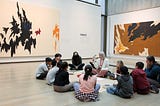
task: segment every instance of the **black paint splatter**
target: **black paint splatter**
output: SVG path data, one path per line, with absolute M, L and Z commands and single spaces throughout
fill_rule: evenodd
M 130 36 L 131 32 L 135 27 L 136 29 L 137 24 L 135 23 L 134 23 L 128 27 L 128 36 Z
M 36 39 L 37 38 L 33 39 L 32 34 L 32 22 L 29 21 L 26 14 L 25 10 L 22 7 L 22 14 L 19 7 L 18 2 L 17 3 L 17 12 L 18 20 L 16 20 L 15 16 L 12 16 L 12 21 L 8 23 L 12 26 L 10 28 L 8 27 L 1 27 L 3 28 L 3 32 L 0 33 L 0 36 L 2 40 L 0 42 L 0 50 L 1 52 L 4 51 L 7 53 L 10 49 L 11 55 L 12 58 L 15 53 L 16 55 L 16 49 L 18 49 L 18 46 L 22 45 L 24 48 L 24 50 L 28 50 L 31 55 L 31 51 L 32 45 L 35 49 L 36 47 Z M 39 32 L 38 34 L 40 34 Z M 8 40 L 8 44 L 7 42 Z
M 154 21 L 151 21 L 147 22 L 143 22 L 139 23 L 139 25 L 137 28 L 133 23 L 132 26 L 129 26 L 128 31 L 128 36 L 130 36 L 129 41 L 129 42 L 135 40 L 135 39 L 141 37 L 139 36 L 143 36 L 143 40 L 145 40 L 154 36 L 159 33 L 157 32 L 160 31 L 160 23 L 159 23 L 156 25 L 152 24 L 154 23 Z M 132 30 L 132 34 L 131 32 Z
M 3 27 L 3 32 L 4 30 L 5 34 L 7 34 L 9 27 Z

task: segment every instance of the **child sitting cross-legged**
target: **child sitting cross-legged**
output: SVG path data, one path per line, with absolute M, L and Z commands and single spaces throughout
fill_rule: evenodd
M 53 84 L 54 91 L 59 92 L 63 92 L 72 91 L 73 90 L 73 86 L 74 82 L 70 82 L 69 79 L 69 73 L 67 72 L 68 70 L 68 63 L 66 62 L 62 62 L 60 67 L 55 76 L 55 79 L 53 83 L 54 85 Z
M 116 81 L 117 79 L 118 83 L 119 84 L 111 86 L 107 88 L 107 92 L 111 94 L 113 94 L 119 96 L 123 98 L 131 98 L 133 94 L 133 82 L 132 78 L 129 74 L 128 69 L 126 66 L 122 66 L 121 68 L 120 66 L 120 74 L 122 75 L 118 76 L 117 75 Z
M 50 69 L 52 65 L 52 59 L 48 57 L 45 59 L 45 62 L 40 64 L 37 69 L 36 74 L 36 79 L 38 79 L 42 80 L 46 78 L 47 74 Z
M 74 83 L 73 88 L 74 86 L 75 93 L 75 97 L 81 101 L 87 102 L 92 101 L 97 101 L 98 99 L 98 94 L 100 87 L 100 85 L 95 83 L 97 82 L 97 80 L 96 75 L 92 75 L 92 67 L 90 65 L 86 65 L 85 68 L 85 74 L 81 74 L 79 77 L 79 83 Z
M 141 62 L 137 62 L 135 67 L 136 67 L 131 73 L 131 74 L 133 78 L 133 84 L 134 92 L 136 92 L 140 94 L 148 94 L 150 91 L 150 85 L 147 79 L 146 74 L 143 69 L 144 65 L 145 64 Z

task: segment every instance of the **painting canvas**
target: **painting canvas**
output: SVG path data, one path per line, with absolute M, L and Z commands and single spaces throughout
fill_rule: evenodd
M 156 21 L 158 20 L 154 21 L 140 22 L 133 23 L 123 24 L 118 24 L 114 25 L 114 54 L 120 54 L 131 55 L 146 56 L 151 55 L 155 56 L 160 57 L 160 21 Z
M 57 9 L 53 8 L 40 7 L 40 6 L 30 4 L 18 2 L 7 0 L 1 0 L 1 2 L 0 7 L 1 5 L 0 13 L 1 15 L 0 20 L 0 57 L 7 57 L 28 56 L 44 56 L 53 55 L 54 53 L 59 51 L 60 34 L 59 23 L 59 12 Z

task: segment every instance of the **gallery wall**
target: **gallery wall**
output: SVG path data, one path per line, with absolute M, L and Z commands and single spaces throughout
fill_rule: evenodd
M 36 40 L 36 48 L 34 48 L 34 45 L 31 45 L 31 50 L 26 49 L 24 50 L 25 47 L 19 46 L 18 48 L 16 45 L 16 53 L 13 52 L 11 57 L 11 50 L 10 50 L 6 53 L 5 49 L 1 52 L 0 59 L 0 63 L 7 62 L 30 61 L 36 61 L 45 59 L 43 58 L 47 56 L 48 56 L 52 57 L 56 52 L 60 52 L 63 56 L 63 59 L 69 59 L 71 58 L 74 51 L 78 51 L 80 55 L 84 58 L 89 58 L 98 53 L 100 49 L 100 45 L 101 23 L 101 11 L 100 7 L 83 3 L 75 0 L 22 0 L 18 0 L 18 2 L 20 9 L 24 9 L 26 13 L 27 18 L 31 20 L 32 22 L 34 35 L 32 34 Z M 17 9 L 16 4 L 17 0 L 4 0 L 7 2 L 11 2 L 11 4 L 6 4 L 9 6 L 8 8 L 9 12 L 6 16 L 4 12 L 4 14 L 3 18 L 4 22 L 0 25 L 0 31 L 3 32 L 3 28 L 5 25 L 9 25 L 9 22 L 13 21 L 12 20 L 12 16 L 18 17 L 17 14 Z M 54 34 L 54 30 L 56 29 L 56 25 L 58 25 L 59 34 L 58 36 L 56 32 Z M 37 36 L 35 32 L 35 31 L 39 31 L 39 27 L 41 31 L 41 33 Z M 13 2 L 14 6 L 10 6 Z M 21 11 L 22 16 L 23 15 L 23 11 Z M 9 17 L 7 21 L 6 17 Z M 11 13 L 13 14 L 8 14 Z M 4 38 L 3 41 L 4 43 Z
M 107 9 L 108 13 L 107 11 L 108 16 L 113 15 L 125 13 L 136 11 L 148 9 L 159 7 L 160 7 L 160 1 L 158 0 L 105 0 L 108 1 L 108 5 Z
M 144 34 L 142 31 L 142 35 L 138 37 L 139 41 L 139 42 L 132 41 L 132 45 L 130 46 L 134 46 L 135 49 L 143 45 L 144 51 L 138 51 L 142 53 L 142 55 L 141 56 L 137 54 L 129 54 L 117 53 L 116 55 L 114 48 L 115 50 L 115 34 L 116 30 L 114 29 L 118 29 L 118 28 L 114 26 L 119 25 L 120 29 L 129 30 L 124 28 L 124 26 L 128 24 L 128 25 L 132 25 L 134 23 L 144 23 L 154 21 L 152 22 L 154 23 L 150 24 L 150 28 L 157 26 L 155 25 L 159 26 L 160 22 L 160 14 L 159 16 L 160 7 L 155 8 L 149 9 L 137 11 L 125 13 L 113 15 L 108 16 L 107 27 L 107 51 L 106 51 L 108 56 L 111 57 L 123 57 L 135 59 L 144 58 L 147 54 L 145 52 L 145 48 L 147 48 L 147 45 L 145 41 L 144 45 L 142 42 L 144 42 Z M 152 40 L 149 39 L 153 39 L 151 38 L 155 37 L 155 39 L 160 36 L 160 34 L 159 27 L 155 35 L 156 36 L 152 36 L 147 38 L 146 40 L 148 40 L 148 43 L 152 43 L 150 42 L 153 41 L 155 44 L 154 40 L 155 41 L 154 39 Z M 160 41 L 159 41 L 154 45 L 157 45 L 157 50 L 160 50 L 160 46 L 158 46 L 160 43 Z M 124 40 L 122 43 L 124 44 L 123 47 L 128 47 L 128 45 L 125 45 Z M 121 32 L 121 35 L 125 35 L 124 32 Z M 148 52 L 149 54 L 147 55 L 152 55 L 152 53 Z M 157 56 L 158 58 L 160 54 L 156 54 Z M 154 48 L 154 47 L 155 46 L 151 47 Z M 130 49 L 128 48 L 127 48 L 128 50 Z M 150 51 L 152 50 L 147 50 Z M 144 31 L 146 31 L 145 29 Z M 134 30 L 133 31 L 134 33 Z

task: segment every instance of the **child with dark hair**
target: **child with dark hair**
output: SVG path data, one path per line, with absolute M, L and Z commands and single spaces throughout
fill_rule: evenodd
M 90 65 L 86 65 L 85 68 L 85 74 L 81 74 L 79 77 L 79 83 L 74 83 L 75 97 L 81 101 L 89 102 L 90 101 L 94 101 L 98 100 L 98 94 L 100 87 L 100 85 L 99 84 L 95 84 L 97 83 L 97 79 L 95 75 L 92 75 L 92 67 Z
M 55 79 L 55 76 L 57 72 L 61 66 L 62 62 L 60 60 L 57 64 L 57 66 L 55 61 L 54 60 L 54 64 L 53 63 L 52 61 L 52 65 L 53 65 L 55 66 L 51 66 L 54 67 L 50 69 L 48 73 L 46 78 L 47 82 L 48 85 L 52 85 Z
M 61 57 L 63 56 L 59 53 L 56 53 L 53 60 L 52 61 L 52 66 L 53 68 L 55 61 L 56 63 L 57 64 L 60 60 L 62 63 Z
M 46 78 L 46 76 L 48 72 L 48 71 L 51 67 L 52 65 L 52 59 L 48 57 L 45 59 L 45 63 L 40 64 L 37 69 L 36 74 L 36 79 L 42 79 Z
M 73 90 L 73 83 L 70 83 L 69 78 L 69 73 L 67 71 L 68 67 L 68 63 L 66 62 L 62 62 L 62 63 L 57 73 L 56 74 L 54 82 L 54 86 L 53 86 L 55 91 L 60 92 L 65 92 Z
M 129 76 L 128 68 L 126 66 L 122 66 L 121 68 L 120 66 L 120 71 L 121 75 L 116 78 L 118 82 L 118 84 L 113 86 L 111 86 L 107 88 L 107 92 L 111 94 L 114 94 L 123 98 L 131 98 L 133 94 L 133 81 L 130 75 Z
M 151 85 L 155 85 L 156 87 L 160 88 L 160 66 L 155 60 L 154 56 L 148 56 L 146 57 L 146 61 L 147 67 L 145 68 L 145 72 L 147 76 L 147 79 Z
M 144 63 L 142 62 L 137 62 L 135 67 L 136 67 L 131 73 L 131 74 L 133 78 L 133 86 L 134 92 L 136 92 L 140 94 L 148 94 L 150 91 L 150 85 L 147 79 L 146 74 L 143 69 L 144 67 Z
M 69 64 L 70 68 L 70 70 L 83 70 L 83 66 L 86 64 L 82 63 L 82 59 L 80 55 L 79 56 L 78 52 L 74 51 L 76 52 L 73 52 L 72 60 L 72 64 Z

